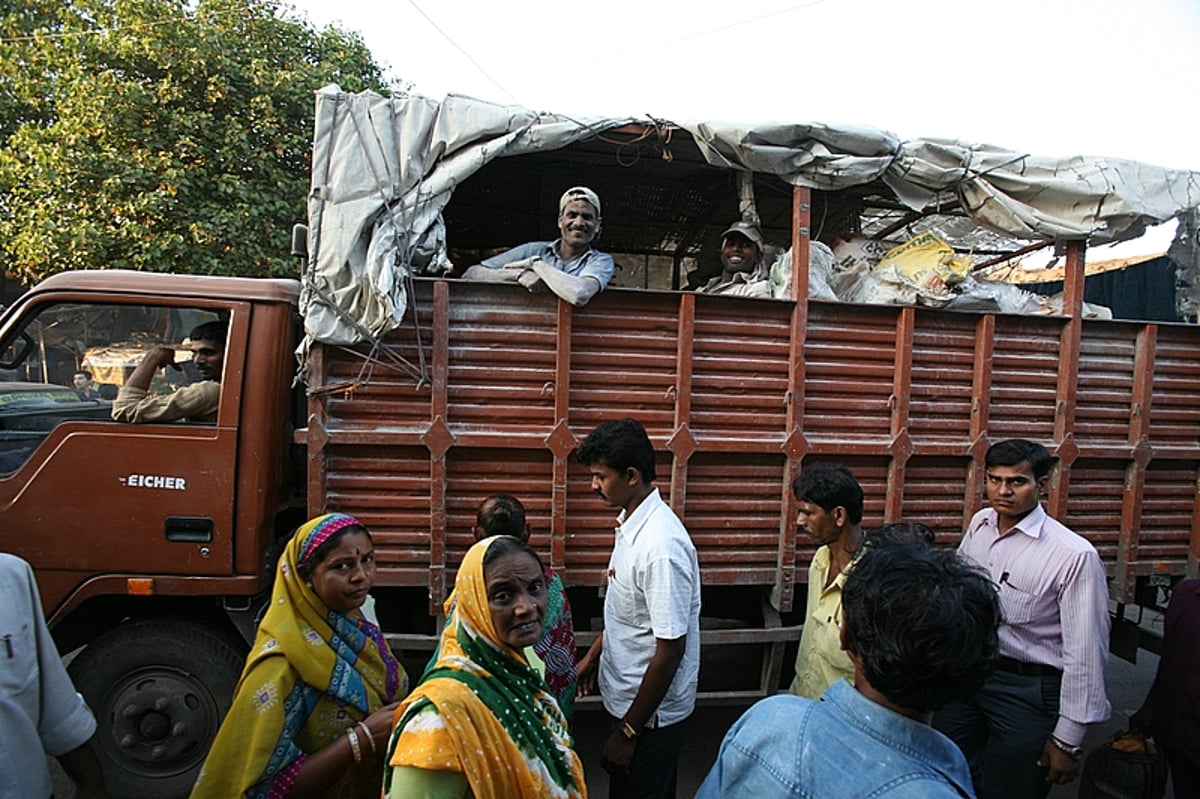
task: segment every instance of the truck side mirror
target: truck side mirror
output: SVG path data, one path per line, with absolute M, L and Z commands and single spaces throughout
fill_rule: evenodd
M 308 225 L 300 224 L 293 225 L 291 236 L 291 255 L 295 257 L 300 258 L 307 262 L 308 256 L 307 240 L 308 236 Z
M 21 330 L 18 335 L 20 340 L 14 340 L 0 352 L 0 369 L 10 370 L 18 367 L 27 357 L 34 348 L 35 342 L 26 330 Z

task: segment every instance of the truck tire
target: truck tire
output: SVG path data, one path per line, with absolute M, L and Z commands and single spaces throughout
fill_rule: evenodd
M 245 646 L 211 625 L 163 618 L 127 622 L 99 636 L 72 660 L 68 668 L 75 685 L 93 711 L 99 724 L 94 745 L 113 799 L 170 799 L 187 797 L 230 702 L 244 663 Z

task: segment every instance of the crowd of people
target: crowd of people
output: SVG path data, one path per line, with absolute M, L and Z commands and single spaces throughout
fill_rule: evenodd
M 700 565 L 686 526 L 659 495 L 652 442 L 636 419 L 599 424 L 575 451 L 597 497 L 617 513 L 604 593 L 603 630 L 578 660 L 571 612 L 561 580 L 532 548 L 523 504 L 508 494 L 490 495 L 478 508 L 474 538 L 455 577 L 436 651 L 413 686 L 377 624 L 371 592 L 377 574 L 373 536 L 359 520 L 339 512 L 318 516 L 296 530 L 279 558 L 273 592 L 230 706 L 193 789 L 192 797 L 586 797 L 588 785 L 572 733 L 574 698 L 598 692 L 608 729 L 599 754 L 612 797 L 674 797 L 687 723 L 695 711 L 700 660 Z M 1083 734 L 1111 712 L 1103 684 L 1109 619 L 1104 568 L 1093 545 L 1047 514 L 1040 502 L 1054 461 L 1042 445 L 1016 438 L 992 445 L 983 460 L 987 506 L 968 523 L 956 549 L 934 546 L 934 532 L 917 522 L 863 528 L 864 490 L 844 464 L 806 463 L 792 484 L 798 530 L 818 545 L 810 567 L 803 629 L 790 690 L 755 703 L 728 731 L 697 797 L 1041 797 L 1080 774 Z M 0 554 L 0 619 L 9 663 L 0 700 L 0 727 L 8 763 L 58 757 L 84 797 L 108 796 L 90 742 L 97 723 L 72 687 L 49 637 L 28 563 Z M 1167 613 L 1167 644 L 1158 677 L 1136 722 L 1162 740 L 1179 798 L 1197 789 L 1197 580 L 1181 583 Z M 40 769 L 0 767 L 0 795 L 49 797 L 49 776 Z

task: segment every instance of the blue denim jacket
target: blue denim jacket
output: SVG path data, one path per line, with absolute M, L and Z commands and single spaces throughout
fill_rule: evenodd
M 952 741 L 932 728 L 890 710 L 866 698 L 844 680 L 838 680 L 816 701 L 785 694 L 763 699 L 745 712 L 725 736 L 715 764 L 697 793 L 695 799 L 801 797 L 808 799 L 866 799 L 873 796 L 894 799 L 933 799 L 937 797 L 974 797 L 969 770 L 963 755 Z

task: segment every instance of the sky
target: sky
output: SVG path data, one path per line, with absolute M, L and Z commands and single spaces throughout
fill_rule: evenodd
M 827 122 L 884 128 L 906 138 L 952 138 L 1007 147 L 1043 156 L 1104 155 L 1200 171 L 1200 114 L 1194 98 L 1200 78 L 1200 0 L 735 0 L 599 0 L 591 3 L 536 0 L 286 0 L 317 28 L 332 24 L 358 33 L 392 78 L 412 82 L 416 91 L 438 99 L 450 92 L 562 114 L 688 120 Z

